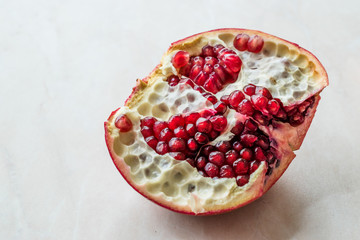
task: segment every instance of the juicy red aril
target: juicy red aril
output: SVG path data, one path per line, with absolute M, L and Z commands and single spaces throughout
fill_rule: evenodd
M 233 148 L 237 151 L 239 152 L 240 151 L 243 149 L 243 145 L 238 141 L 235 141 L 233 144 Z
M 208 77 L 208 75 L 202 71 L 195 77 L 195 79 L 194 80 L 196 84 L 201 85 L 201 86 L 204 85 L 204 84 Z
M 231 129 L 231 132 L 236 135 L 240 135 L 244 128 L 244 126 L 242 122 L 237 122 L 235 126 Z
M 298 108 L 298 111 L 301 113 L 305 112 L 308 107 L 309 107 L 311 103 L 307 101 L 303 102 Z
M 227 108 L 226 104 L 222 102 L 218 101 L 218 102 L 214 104 L 214 109 L 218 112 L 216 113 L 223 114 L 226 112 Z
M 145 126 L 141 128 L 141 132 L 144 138 L 146 138 L 150 136 L 154 136 L 152 135 L 154 134 L 152 128 L 148 127 L 149 126 Z
M 247 147 L 249 147 L 253 146 L 254 142 L 257 140 L 257 136 L 250 134 L 245 134 L 241 136 L 240 139 L 241 144 Z
M 248 161 L 251 161 L 253 157 L 253 153 L 251 149 L 247 148 L 245 148 L 241 150 L 240 153 L 240 157 Z
M 175 137 L 173 138 L 169 141 L 169 148 L 171 152 L 177 152 L 184 151 L 186 148 L 186 144 L 184 140 L 180 138 Z
M 213 70 L 213 66 L 207 63 L 206 63 L 203 68 L 203 71 L 208 74 L 210 74 Z
M 210 65 L 213 66 L 218 63 L 218 60 L 214 57 L 209 56 L 205 58 L 205 63 Z
M 205 146 L 202 150 L 202 152 L 205 156 L 209 156 L 210 153 L 215 150 L 215 147 L 211 145 L 207 145 L 209 146 Z
M 216 55 L 224 48 L 226 47 L 222 46 L 224 45 L 218 44 L 214 46 L 213 49 Z
M 219 175 L 219 170 L 218 166 L 217 166 L 214 164 L 210 162 L 209 162 L 205 165 L 204 169 L 206 173 L 209 177 L 215 177 Z
M 175 115 L 171 116 L 168 122 L 168 125 L 171 130 L 173 130 L 178 127 L 183 127 L 185 122 L 183 117 L 179 114 L 177 115 Z
M 278 112 L 280 108 L 280 104 L 275 100 L 273 99 L 269 101 L 267 105 L 267 109 L 272 115 L 276 115 Z
M 202 50 L 202 55 L 205 56 L 215 56 L 215 53 L 213 47 L 209 45 L 207 45 L 203 47 Z
M 241 70 L 242 62 L 240 58 L 235 54 L 227 54 L 225 55 L 224 55 L 223 59 L 222 59 L 226 66 L 229 67 L 230 70 L 236 73 L 240 71 Z
M 163 155 L 169 152 L 169 148 L 166 142 L 162 141 L 159 141 L 157 144 L 156 148 L 156 152 L 161 155 Z
M 227 48 L 222 48 L 224 49 L 221 49 L 217 55 L 218 58 L 221 59 L 226 55 L 228 54 L 232 54 L 236 55 L 236 52 L 232 50 Z
M 220 115 L 214 115 L 216 116 L 212 116 L 209 120 L 211 122 L 212 126 L 213 129 L 217 131 L 221 132 L 226 128 L 227 124 L 227 120 L 224 116 Z
M 244 98 L 245 98 L 243 93 L 241 91 L 237 90 L 233 91 L 230 95 L 228 99 L 230 105 L 234 108 L 236 108 Z
M 254 113 L 254 109 L 251 103 L 248 99 L 245 99 L 241 101 L 237 108 L 237 111 L 242 114 L 248 116 L 250 116 Z
M 168 128 L 164 128 L 160 133 L 159 136 L 158 140 L 159 138 L 159 140 L 169 142 L 170 140 L 174 135 L 172 131 Z
M 201 57 L 201 56 L 197 56 L 193 58 L 192 59 L 191 61 L 192 65 L 200 65 L 202 67 L 205 63 L 204 58 Z
M 208 91 L 212 92 L 213 93 L 217 93 L 219 90 L 217 86 L 216 82 L 214 78 L 210 78 L 210 76 L 207 81 L 204 84 L 204 88 Z
M 267 88 L 259 86 L 257 86 L 255 92 L 256 94 L 261 95 L 265 97 L 270 100 L 271 98 L 272 100 L 272 96 L 270 92 Z
M 188 149 L 192 151 L 196 151 L 198 148 L 199 147 L 197 142 L 196 142 L 194 138 L 189 138 L 191 139 L 188 139 L 187 143 Z
M 196 141 L 200 144 L 205 144 L 209 142 L 209 139 L 207 135 L 203 133 L 199 132 L 198 131 L 195 135 L 195 137 L 194 137 Z
M 218 151 L 214 151 L 209 154 L 209 162 L 213 163 L 218 166 L 222 166 L 224 164 L 225 160 L 225 158 L 224 153 Z
M 208 101 L 209 101 L 213 104 L 217 103 L 218 102 L 217 98 L 213 95 L 210 95 L 206 97 Z
M 235 38 L 233 42 L 234 47 L 238 50 L 240 51 L 244 51 L 247 50 L 247 45 L 250 38 L 249 35 L 242 33 L 243 34 L 238 34 Z
M 180 80 L 178 76 L 173 75 L 171 76 L 167 79 L 167 80 L 170 86 L 176 86 L 179 82 Z
M 215 131 L 217 130 L 212 130 L 209 134 L 210 139 L 213 140 L 219 136 L 219 132 Z
M 200 118 L 200 114 L 197 112 L 193 112 L 185 114 L 184 119 L 185 117 L 185 122 L 187 123 L 191 123 L 195 124 L 198 118 Z
M 160 133 L 163 129 L 167 127 L 169 125 L 166 122 L 162 121 L 156 121 L 153 126 L 154 135 L 156 138 L 160 138 Z
M 187 158 L 186 161 L 193 167 L 195 167 L 195 160 L 190 158 Z
M 235 177 L 235 175 L 233 169 L 232 170 L 231 166 L 227 165 L 225 165 L 220 168 L 220 172 L 219 174 L 221 178 L 230 178 Z
M 218 76 L 223 84 L 224 83 L 225 83 L 227 76 L 227 75 L 224 69 L 221 65 L 217 64 L 215 64 L 214 67 L 214 71 Z
M 147 137 L 145 140 L 145 141 L 151 148 L 156 149 L 156 148 L 158 141 L 154 136 L 149 136 L 151 137 Z
M 200 113 L 201 117 L 206 118 L 208 118 L 216 114 L 216 111 L 214 110 L 208 109 L 204 109 L 206 110 L 202 110 Z
M 193 124 L 187 124 L 186 127 L 186 132 L 187 132 L 189 136 L 194 136 L 196 134 L 197 130 L 195 125 Z
M 252 161 L 254 162 L 251 162 L 250 167 L 250 174 L 256 171 L 260 165 L 260 162 L 256 161 Z
M 180 152 L 170 152 L 170 154 L 169 152 L 170 156 L 177 160 L 184 160 L 186 159 L 186 155 L 184 153 Z
M 261 112 L 257 111 L 253 114 L 253 118 L 262 125 L 267 126 L 269 124 L 269 120 L 263 115 L 262 116 Z
M 304 122 L 304 116 L 300 113 L 298 112 L 293 115 L 289 117 L 289 123 L 293 126 L 297 126 Z
M 197 64 L 193 66 L 190 71 L 189 78 L 194 79 L 197 77 L 202 69 L 202 66 Z
M 259 109 L 263 109 L 266 108 L 266 107 L 268 103 L 268 99 L 265 97 L 261 95 L 253 95 L 252 97 L 251 95 L 251 100 L 255 106 Z
M 260 146 L 263 150 L 267 150 L 268 149 L 270 145 L 269 141 L 266 137 L 261 135 L 262 136 L 258 136 L 258 140 L 256 141 L 256 145 Z
M 249 176 L 247 175 L 241 175 L 236 177 L 236 181 L 238 186 L 243 186 L 249 182 Z
M 201 156 L 198 158 L 197 157 L 196 164 L 197 168 L 202 169 L 205 167 L 206 163 L 207 162 L 205 157 Z
M 232 147 L 230 142 L 228 141 L 221 141 L 217 142 L 215 146 L 219 151 L 224 153 L 230 150 L 231 148 Z
M 261 161 L 266 161 L 267 159 L 267 157 L 264 152 L 260 147 L 256 147 L 254 151 L 255 153 L 255 159 Z
M 256 90 L 256 86 L 252 84 L 250 84 L 246 85 L 243 89 L 244 93 L 248 95 L 249 96 L 250 96 L 254 95 Z
M 187 139 L 189 136 L 184 127 L 177 127 L 174 131 L 174 135 L 177 137 L 185 139 Z
M 210 133 L 212 129 L 212 125 L 210 121 L 208 119 L 204 118 L 200 117 L 202 118 L 199 118 L 196 122 L 196 127 L 199 132 L 206 133 Z
M 156 121 L 154 117 L 147 116 L 149 117 L 146 117 L 142 119 L 141 118 L 140 125 L 142 127 L 146 126 L 152 128 L 154 124 Z
M 118 116 L 115 121 L 115 127 L 117 127 L 118 128 L 120 132 L 127 132 L 131 130 L 132 128 L 132 123 L 130 119 L 127 116 L 123 114 L 122 114 Z
M 172 63 L 175 68 L 180 68 L 188 64 L 189 60 L 190 60 L 190 56 L 188 52 L 184 51 L 179 51 L 173 56 L 172 61 Z
M 224 95 L 220 98 L 220 102 L 221 101 L 225 104 L 229 104 L 229 95 Z
M 287 116 L 284 110 L 283 109 L 279 109 L 279 110 L 276 115 L 276 117 L 282 120 L 286 120 L 287 118 Z
M 233 164 L 233 168 L 236 175 L 240 175 L 245 174 L 248 172 L 250 166 L 248 162 L 243 159 L 239 158 L 241 159 L 236 160 Z
M 229 165 L 233 165 L 233 164 L 239 157 L 238 151 L 237 153 L 235 150 L 228 150 L 230 151 L 226 152 L 225 157 L 226 161 Z
M 258 127 L 257 123 L 250 119 L 247 119 L 244 124 L 246 129 L 251 132 L 255 132 L 258 128 Z
M 264 41 L 261 36 L 255 35 L 249 39 L 247 46 L 247 48 L 249 52 L 258 53 L 262 50 L 264 43 Z

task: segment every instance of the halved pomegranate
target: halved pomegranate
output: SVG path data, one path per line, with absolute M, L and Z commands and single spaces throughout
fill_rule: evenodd
M 248 204 L 263 195 L 278 180 L 295 156 L 293 151 L 299 149 L 316 111 L 320 98 L 319 94 L 328 84 L 327 74 L 321 64 L 314 55 L 295 44 L 262 32 L 242 29 L 220 29 L 194 35 L 173 43 L 163 57 L 160 63 L 147 78 L 138 81 L 125 105 L 113 112 L 105 123 L 105 134 L 107 147 L 116 166 L 127 182 L 138 192 L 159 205 L 177 212 L 196 215 L 208 215 L 226 212 Z

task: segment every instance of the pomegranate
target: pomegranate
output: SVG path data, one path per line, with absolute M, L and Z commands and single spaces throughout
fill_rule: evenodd
M 280 178 L 295 156 L 294 151 L 299 149 L 313 118 L 320 99 L 319 93 L 329 84 L 326 71 L 316 57 L 296 44 L 259 31 L 240 29 L 220 29 L 194 35 L 173 43 L 163 57 L 159 65 L 145 79 L 139 79 L 124 106 L 114 111 L 105 123 L 105 135 L 107 147 L 118 170 L 129 184 L 142 195 L 159 205 L 177 212 L 195 215 L 208 215 L 226 212 L 248 204 L 260 197 Z

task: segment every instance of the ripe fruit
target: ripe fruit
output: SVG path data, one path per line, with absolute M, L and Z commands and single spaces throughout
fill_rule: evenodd
M 319 61 L 310 53 L 297 45 L 262 32 L 239 29 L 221 29 L 195 35 L 172 44 L 162 59 L 160 65 L 147 77 L 139 81 L 123 107 L 113 112 L 105 124 L 105 135 L 107 147 L 116 166 L 128 183 L 141 194 L 158 204 L 171 210 L 187 214 L 206 215 L 221 213 L 243 206 L 262 196 L 278 180 L 295 156 L 293 151 L 299 149 L 316 111 L 320 98 L 319 94 L 328 84 L 327 74 Z M 260 69 L 272 69 L 268 73 Z M 258 66 L 265 62 L 266 68 Z M 278 51 L 280 45 L 285 47 Z M 300 91 L 298 86 L 304 86 Z M 227 40 L 223 41 L 225 35 Z

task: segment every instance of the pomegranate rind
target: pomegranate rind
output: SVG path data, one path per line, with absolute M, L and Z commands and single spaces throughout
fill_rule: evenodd
M 251 36 L 255 34 L 261 36 L 266 40 L 270 40 L 278 43 L 283 44 L 305 56 L 315 64 L 315 70 L 320 76 L 318 79 L 318 88 L 313 89 L 311 96 L 315 96 L 315 103 L 308 111 L 304 123 L 295 128 L 291 127 L 288 123 L 283 123 L 279 122 L 276 129 L 271 130 L 269 134 L 277 139 L 282 139 L 287 142 L 278 143 L 282 148 L 278 150 L 282 153 L 280 166 L 275 169 L 270 177 L 265 176 L 266 170 L 263 163 L 257 171 L 251 175 L 251 180 L 240 196 L 227 202 L 227 204 L 208 204 L 199 210 L 187 205 L 180 205 L 153 194 L 150 194 L 143 185 L 136 184 L 131 178 L 129 167 L 124 161 L 124 159 L 118 156 L 113 149 L 114 139 L 111 134 L 113 130 L 112 125 L 115 116 L 121 109 L 114 110 L 104 125 L 106 143 L 111 157 L 118 170 L 131 187 L 145 197 L 161 206 L 172 210 L 181 213 L 193 215 L 212 215 L 227 212 L 245 205 L 257 199 L 270 189 L 272 185 L 276 182 L 285 171 L 295 156 L 293 151 L 299 149 L 310 126 L 320 99 L 319 93 L 329 84 L 327 74 L 323 66 L 313 54 L 294 43 L 288 41 L 269 34 L 258 31 L 242 29 L 226 28 L 228 29 L 219 29 L 193 35 L 173 43 L 163 57 L 161 62 L 146 78 L 137 80 L 136 85 L 124 105 L 130 108 L 135 105 L 141 100 L 143 92 L 156 79 L 160 77 L 164 77 L 161 68 L 165 60 L 175 52 L 179 50 L 188 49 L 194 46 L 198 43 L 200 38 L 210 37 L 213 35 L 224 35 L 229 34 L 236 35 L 241 33 L 245 33 Z M 287 134 L 285 137 L 283 128 L 287 128 Z M 192 198 L 195 202 L 198 196 L 192 196 Z

